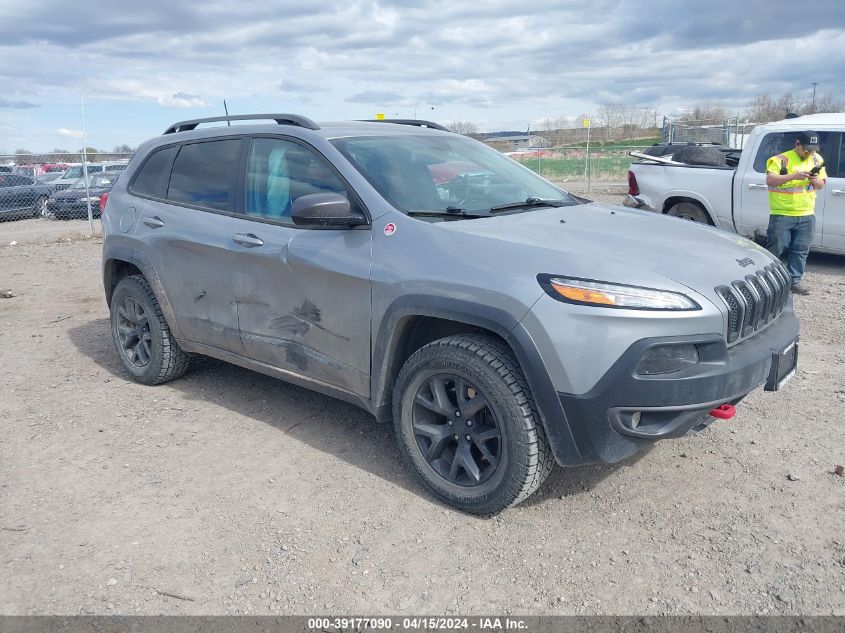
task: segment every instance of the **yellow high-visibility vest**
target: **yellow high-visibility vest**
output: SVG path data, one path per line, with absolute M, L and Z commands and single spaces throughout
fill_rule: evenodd
M 808 179 L 798 179 L 788 181 L 778 186 L 768 186 L 770 210 L 772 215 L 803 216 L 814 214 L 816 196 L 816 192 Z M 766 169 L 768 174 L 781 174 L 784 167 L 788 173 L 803 172 L 810 172 L 815 166 L 821 166 L 818 177 L 826 180 L 827 176 L 823 166 L 823 159 L 817 152 L 802 160 L 795 150 L 790 150 L 768 159 Z

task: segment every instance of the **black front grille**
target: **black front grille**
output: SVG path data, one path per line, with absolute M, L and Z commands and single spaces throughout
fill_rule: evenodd
M 725 286 L 716 287 L 716 292 L 721 297 L 728 309 L 728 322 L 727 339 L 729 344 L 750 336 L 778 318 L 786 305 L 789 295 L 789 275 L 779 263 L 773 263 L 763 269 Z
M 66 189 L 70 187 L 72 185 L 68 184 L 57 184 L 59 185 L 54 185 L 54 191 L 58 191 Z

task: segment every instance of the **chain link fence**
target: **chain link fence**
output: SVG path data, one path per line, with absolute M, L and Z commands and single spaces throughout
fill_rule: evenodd
M 592 182 L 623 183 L 627 181 L 627 172 L 634 159 L 628 153 L 633 150 L 644 151 L 650 145 L 614 145 L 610 147 L 587 147 L 583 145 L 530 149 L 508 154 L 515 160 L 547 179 L 566 188 L 574 182 L 578 183 L 580 189 L 583 182 L 583 191 L 588 191 Z
M 51 154 L 28 154 L 0 155 L 0 222 L 30 220 L 67 220 L 77 218 L 88 219 L 90 206 L 92 218 L 99 217 L 104 195 L 108 193 L 122 171 L 128 164 L 132 154 L 111 154 L 99 153 L 95 155 L 49 153 Z
M 661 133 L 661 142 L 678 144 L 689 143 L 704 144 L 708 143 L 717 144 L 736 149 L 742 149 L 751 130 L 759 124 L 740 120 L 738 116 L 730 119 L 677 120 L 666 118 Z

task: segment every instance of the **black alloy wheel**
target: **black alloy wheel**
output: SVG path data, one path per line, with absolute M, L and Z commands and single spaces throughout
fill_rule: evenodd
M 132 297 L 126 296 L 121 305 L 117 307 L 118 322 L 117 327 L 118 338 L 120 342 L 120 349 L 130 363 L 139 368 L 144 368 L 149 364 L 152 353 L 152 340 L 149 319 L 143 306 Z
M 147 280 L 141 275 L 131 275 L 122 278 L 117 284 L 111 297 L 110 310 L 111 331 L 114 344 L 124 368 L 140 383 L 150 385 L 160 384 L 179 377 L 186 371 L 190 358 L 181 348 L 172 333 L 158 301 Z
M 461 486 L 476 486 L 489 480 L 499 465 L 503 451 L 503 435 L 495 414 L 490 407 L 487 397 L 466 377 L 451 373 L 434 375 L 424 382 L 415 395 L 412 426 L 416 443 L 425 459 L 434 471 L 449 483 Z
M 486 334 L 468 333 L 448 336 L 431 342 L 414 352 L 404 364 L 394 385 L 393 398 L 394 426 L 399 444 L 425 486 L 443 501 L 460 510 L 487 517 L 521 502 L 539 487 L 552 469 L 554 460 L 528 384 L 512 351 L 502 340 Z

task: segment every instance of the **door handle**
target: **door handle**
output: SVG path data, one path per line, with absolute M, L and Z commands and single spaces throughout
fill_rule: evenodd
M 845 195 L 845 190 L 833 189 L 832 192 L 833 195 Z
M 260 238 L 250 232 L 249 234 L 235 234 L 233 237 L 233 241 L 236 243 L 246 247 L 259 247 L 264 245 L 264 242 Z
M 151 228 L 160 228 L 164 226 L 164 222 L 159 219 L 161 218 L 155 217 L 147 217 L 149 218 L 144 218 L 143 223 L 147 226 Z
M 752 183 L 748 185 L 749 190 L 750 189 L 768 189 L 767 185 L 763 184 L 758 184 Z

